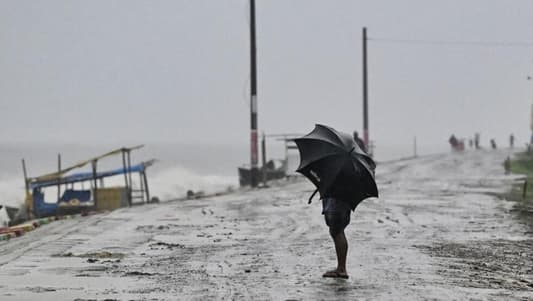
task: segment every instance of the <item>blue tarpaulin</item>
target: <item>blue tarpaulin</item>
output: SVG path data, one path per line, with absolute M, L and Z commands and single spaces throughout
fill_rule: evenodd
M 77 173 L 59 178 L 59 180 L 55 179 L 54 180 L 40 181 L 35 181 L 29 184 L 31 189 L 44 187 L 53 186 L 60 184 L 67 184 L 86 181 L 94 180 L 92 172 L 83 172 L 81 173 Z M 146 167 L 145 163 L 141 163 L 133 166 L 129 170 L 127 169 L 121 168 L 107 171 L 97 172 L 95 177 L 98 179 L 122 174 L 130 172 L 144 172 Z

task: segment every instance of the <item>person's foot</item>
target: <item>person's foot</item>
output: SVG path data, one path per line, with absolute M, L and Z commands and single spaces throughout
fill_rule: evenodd
M 324 276 L 322 277 L 331 278 L 338 278 L 347 279 L 349 278 L 348 274 L 344 271 L 332 270 L 333 271 L 328 271 L 322 275 Z

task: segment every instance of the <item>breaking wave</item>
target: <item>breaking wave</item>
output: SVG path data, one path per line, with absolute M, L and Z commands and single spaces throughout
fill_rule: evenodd
M 148 169 L 148 176 L 149 186 L 151 190 L 151 195 L 156 196 L 163 200 L 179 198 L 186 196 L 188 190 L 198 193 L 203 193 L 208 194 L 227 191 L 237 188 L 238 182 L 238 176 L 205 175 L 199 174 L 192 170 L 178 166 L 175 166 L 170 168 L 156 171 L 151 176 Z
M 10 177 L 5 175 L 0 178 L 0 205 L 4 205 L 16 207 L 20 206 L 23 203 L 25 195 L 24 194 L 24 181 L 23 177 Z

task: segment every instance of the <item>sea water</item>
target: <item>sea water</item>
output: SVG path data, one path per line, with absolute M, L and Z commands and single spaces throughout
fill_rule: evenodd
M 246 150 L 231 146 L 224 146 L 153 144 L 131 152 L 132 165 L 156 158 L 156 163 L 147 169 L 147 175 L 151 196 L 156 196 L 161 200 L 165 200 L 183 197 L 190 190 L 196 193 L 210 193 L 223 191 L 236 188 L 238 184 L 237 166 L 242 164 L 246 156 Z M 65 144 L 31 144 L 27 143 L 15 145 L 0 145 L 0 204 L 12 206 L 17 206 L 23 202 L 24 196 L 24 180 L 22 164 L 24 158 L 29 177 L 34 177 L 58 171 L 58 154 L 61 153 L 61 166 L 65 168 L 82 161 L 98 156 L 122 145 L 106 145 L 92 146 Z M 98 170 L 103 171 L 122 167 L 122 155 L 114 155 L 98 161 Z M 124 185 L 124 176 L 121 175 L 106 179 L 105 186 Z M 47 201 L 57 199 L 57 191 L 54 187 L 46 189 L 45 195 Z M 132 174 L 134 188 L 139 188 L 140 182 L 138 175 Z M 88 163 L 85 167 L 78 169 L 72 172 L 90 172 L 92 167 Z M 88 182 L 85 187 L 91 187 Z

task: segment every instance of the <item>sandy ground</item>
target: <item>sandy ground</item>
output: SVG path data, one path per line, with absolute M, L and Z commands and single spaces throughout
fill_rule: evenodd
M 323 279 L 320 274 L 335 266 L 334 250 L 321 214 L 320 201 L 307 205 L 307 198 L 313 189 L 306 181 L 298 181 L 282 186 L 198 200 L 180 201 L 122 209 L 110 213 L 54 222 L 16 239 L 0 244 L 0 300 L 7 300 L 210 300 L 350 300 L 357 299 L 380 300 L 466 300 L 533 300 L 533 229 L 515 208 L 514 203 L 496 196 L 509 188 L 513 177 L 503 175 L 502 162 L 508 153 L 481 151 L 461 154 L 438 155 L 380 164 L 377 175 L 381 198 L 364 201 L 352 216 L 352 222 L 346 231 L 349 242 L 348 269 L 351 279 Z

